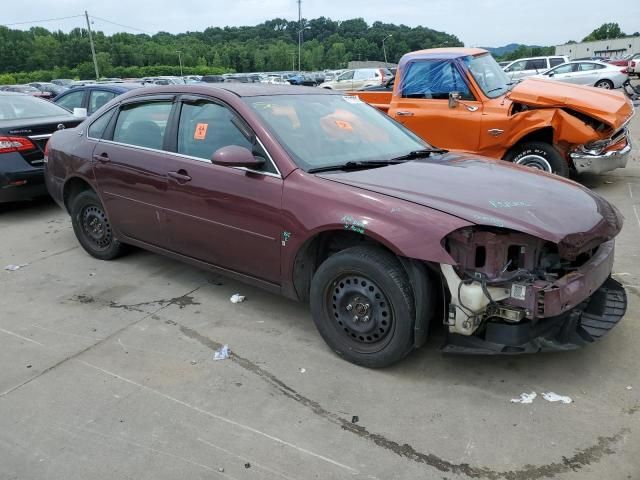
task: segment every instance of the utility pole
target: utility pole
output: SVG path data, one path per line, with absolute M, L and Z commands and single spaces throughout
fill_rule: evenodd
M 295 71 L 295 59 L 296 53 L 294 52 L 291 53 L 292 57 L 292 71 Z
M 301 0 L 297 0 L 299 17 L 298 26 L 299 31 L 298 32 L 298 72 L 302 71 L 301 70 L 301 51 L 302 37 L 303 31 L 302 27 L 301 10 Z
M 392 34 L 388 34 L 384 39 L 383 37 L 382 43 L 383 51 L 384 55 L 385 67 L 388 68 L 387 55 L 385 44 L 385 42 L 388 38 L 392 37 Z
M 177 52 L 179 58 L 180 72 L 180 76 L 183 76 L 183 67 L 181 57 L 181 52 L 179 49 Z
M 93 39 L 88 13 L 85 9 L 85 16 L 87 24 L 88 32 L 92 54 L 95 71 L 96 76 L 96 80 L 99 80 L 99 71 L 98 66 Z

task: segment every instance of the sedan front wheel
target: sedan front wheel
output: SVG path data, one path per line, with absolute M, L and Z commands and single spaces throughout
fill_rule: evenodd
M 314 322 L 325 341 L 336 353 L 353 363 L 372 368 L 388 367 L 404 358 L 413 348 L 415 316 L 414 295 L 408 276 L 399 261 L 393 254 L 377 247 L 353 247 L 335 254 L 322 263 L 313 277 L 311 288 L 311 309 Z

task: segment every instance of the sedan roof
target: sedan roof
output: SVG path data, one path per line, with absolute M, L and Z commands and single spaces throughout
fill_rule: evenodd
M 186 93 L 208 95 L 212 94 L 212 90 L 222 90 L 231 93 L 238 97 L 250 97 L 280 95 L 331 95 L 342 94 L 331 90 L 311 87 L 255 83 L 197 83 L 189 84 L 144 87 L 144 91 L 135 91 L 134 95 L 141 94 L 144 92 L 167 93 Z

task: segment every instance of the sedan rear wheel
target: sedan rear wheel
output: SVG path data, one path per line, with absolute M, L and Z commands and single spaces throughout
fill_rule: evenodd
M 599 80 L 595 85 L 595 87 L 599 88 L 608 89 L 613 89 L 613 83 L 609 80 L 603 79 L 605 80 Z
M 82 247 L 91 255 L 99 259 L 106 260 L 110 260 L 122 254 L 124 250 L 124 245 L 115 238 L 113 232 L 110 222 L 97 194 L 91 190 L 87 190 L 78 194 L 71 202 L 71 215 L 74 232 Z
M 311 288 L 311 308 L 314 322 L 327 344 L 338 354 L 353 363 L 372 368 L 386 367 L 404 358 L 413 348 L 415 312 L 413 291 L 406 273 L 397 258 L 389 252 L 376 247 L 353 247 L 333 255 L 321 265 L 313 278 Z

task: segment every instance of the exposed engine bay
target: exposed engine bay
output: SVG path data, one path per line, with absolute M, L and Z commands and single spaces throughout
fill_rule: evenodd
M 568 248 L 525 234 L 501 228 L 475 227 L 455 231 L 446 238 L 446 248 L 456 261 L 457 265 L 440 265 L 451 295 L 449 309 L 445 322 L 451 333 L 469 336 L 486 327 L 487 322 L 514 324 L 525 322 L 534 324 L 546 318 L 558 316 L 571 310 L 586 300 L 610 277 L 613 260 L 613 239 L 596 245 L 588 241 L 582 242 L 581 248 Z

